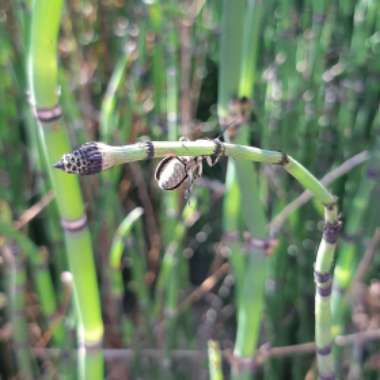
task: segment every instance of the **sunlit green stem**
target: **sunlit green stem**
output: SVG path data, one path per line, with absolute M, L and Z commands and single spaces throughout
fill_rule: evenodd
M 213 341 L 212 340 L 208 341 L 208 353 L 209 361 L 208 359 L 209 367 L 210 380 L 223 380 L 222 361 L 222 356 L 219 344 L 217 341 Z
M 57 81 L 57 43 L 62 5 L 62 0 L 33 0 L 31 27 L 31 37 L 28 72 L 32 107 L 39 126 L 39 134 L 49 168 L 64 152 L 71 148 L 67 133 L 59 121 L 61 110 L 58 103 L 59 88 Z M 77 178 L 67 176 L 60 172 L 49 170 L 61 218 L 61 224 L 63 225 L 70 270 L 73 274 L 76 309 L 79 321 L 78 329 L 80 337 L 80 343 L 89 346 L 101 344 L 103 335 L 103 325 L 101 317 L 99 296 L 90 237 L 84 212 L 84 206 Z M 98 370 L 96 376 L 92 376 L 92 379 L 103 379 L 102 358 L 96 366 Z

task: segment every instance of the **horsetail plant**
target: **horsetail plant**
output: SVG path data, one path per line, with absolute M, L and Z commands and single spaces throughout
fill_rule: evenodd
M 122 305 L 123 289 L 123 282 L 121 269 L 122 265 L 122 257 L 124 250 L 124 240 L 127 239 L 134 225 L 143 214 L 143 208 L 135 208 L 125 217 L 118 227 L 114 236 L 110 250 L 109 263 L 111 274 L 111 294 L 115 301 L 115 305 Z M 127 322 L 124 315 L 122 315 L 121 320 L 123 334 L 127 329 Z
M 0 223 L 0 236 L 3 236 L 16 243 L 18 248 L 29 262 L 30 262 L 33 273 L 33 278 L 37 294 L 38 294 L 41 306 L 41 311 L 46 322 L 48 321 L 52 322 L 54 315 L 58 311 L 58 307 L 54 288 L 51 277 L 49 272 L 47 263 L 42 251 L 37 248 L 31 241 L 20 232 L 8 224 Z M 64 338 L 63 324 L 60 324 L 52 330 L 52 337 L 55 344 L 62 345 Z
M 267 278 L 269 261 L 267 255 L 271 244 L 266 244 L 268 238 L 267 223 L 264 207 L 261 201 L 258 186 L 258 176 L 255 167 L 248 161 L 229 160 L 227 170 L 224 220 L 226 237 L 231 245 L 230 261 L 235 271 L 237 302 L 237 333 L 234 350 L 234 355 L 238 358 L 251 358 L 255 353 L 259 336 L 264 302 L 264 291 Z M 236 125 L 227 129 L 225 134 L 227 138 L 241 144 L 249 144 L 250 131 L 249 114 L 249 100 L 252 96 L 254 80 L 256 75 L 256 59 L 258 53 L 260 26 L 263 10 L 263 4 L 253 0 L 248 2 L 242 1 L 233 2 L 224 0 L 222 10 L 222 29 L 220 39 L 220 60 L 218 106 L 218 116 L 221 123 L 229 125 L 229 120 L 235 119 Z M 250 237 L 247 239 L 260 244 L 250 244 L 248 248 L 249 254 L 247 258 L 244 254 L 238 233 L 242 234 L 242 229 L 248 229 Z M 250 369 L 233 365 L 232 371 L 234 380 L 243 380 L 250 377 Z M 234 100 L 231 104 L 230 97 L 235 94 L 239 96 L 241 102 Z M 240 113 L 242 117 L 236 119 L 237 104 L 241 107 Z M 244 227 L 239 223 L 242 217 L 244 221 Z M 244 208 L 240 208 L 240 202 L 244 204 Z M 235 200 L 241 198 L 241 202 Z
M 260 148 L 209 140 L 198 140 L 194 141 L 178 141 L 174 142 L 158 141 L 151 141 L 116 147 L 97 142 L 86 143 L 71 153 L 66 153 L 54 166 L 68 173 L 85 175 L 98 173 L 113 166 L 140 160 L 165 157 L 169 155 L 195 157 L 200 156 L 211 156 L 218 152 L 236 160 L 242 160 L 279 165 L 300 183 L 302 187 L 311 192 L 325 207 L 325 227 L 322 239 L 318 249 L 315 267 L 316 296 L 315 301 L 316 326 L 315 333 L 320 379 L 335 379 L 335 371 L 332 350 L 332 325 L 330 304 L 331 284 L 331 270 L 340 224 L 338 215 L 336 198 L 302 165 L 292 157 L 280 152 L 261 149 Z M 252 240 L 251 245 L 260 252 L 268 248 L 268 241 Z
M 370 197 L 377 183 L 376 178 L 377 167 L 380 156 L 380 136 L 377 136 L 374 145 L 369 153 L 369 160 L 363 171 L 363 174 L 358 189 L 350 203 L 350 209 L 347 213 L 347 219 L 345 231 L 346 238 L 342 243 L 339 252 L 334 272 L 334 284 L 332 292 L 333 334 L 338 335 L 343 333 L 348 306 L 346 298 L 346 292 L 350 285 L 355 273 L 359 258 L 358 256 L 359 248 L 356 240 L 360 236 L 362 223 L 365 215 L 366 207 L 366 202 Z
M 209 372 L 210 376 L 210 380 L 223 380 L 222 361 L 222 356 L 219 343 L 217 341 L 209 340 L 208 342 Z
M 34 0 L 32 8 L 31 34 L 28 71 L 32 111 L 36 118 L 39 129 L 39 135 L 47 163 L 52 163 L 70 147 L 68 136 L 61 122 L 62 111 L 59 104 L 57 76 L 57 40 L 62 4 L 62 0 Z M 76 177 L 69 177 L 49 169 L 53 189 L 55 193 L 64 234 L 70 270 L 73 274 L 75 303 L 79 323 L 78 327 L 79 343 L 82 348 L 81 353 L 87 348 L 101 345 L 103 336 L 103 325 L 101 316 L 98 290 L 90 236 L 87 225 L 87 220 L 78 181 Z M 95 361 L 83 354 L 79 359 L 85 358 L 92 367 L 92 379 L 103 379 L 103 364 L 101 356 L 96 356 Z M 87 373 L 86 362 L 83 374 Z
M 254 145 L 289 153 L 320 178 L 326 171 L 339 169 L 337 164 L 373 149 L 379 123 L 378 53 L 379 49 L 380 2 L 364 0 L 329 2 L 238 0 L 188 2 L 149 0 L 140 1 L 65 1 L 59 50 L 62 59 L 59 66 L 60 100 L 72 143 L 94 139 L 110 145 L 130 144 L 147 134 L 152 140 L 177 141 L 181 135 L 193 140 L 210 132 L 233 114 L 241 98 L 251 99 L 258 120 L 241 119 L 236 128 L 220 125 L 226 141 L 242 145 Z M 96 246 L 104 318 L 107 322 L 107 347 L 118 351 L 98 350 L 108 358 L 108 377 L 127 372 L 128 377 L 206 377 L 207 368 L 199 362 L 206 357 L 207 340 L 216 338 L 227 352 L 222 366 L 209 355 L 210 377 L 226 375 L 234 380 L 318 378 L 311 353 L 315 344 L 296 345 L 314 339 L 315 318 L 310 308 L 310 295 L 315 291 L 312 275 L 315 248 L 324 211 L 319 199 L 300 209 L 294 201 L 301 187 L 277 165 L 257 165 L 250 161 L 229 160 L 225 184 L 225 162 L 202 181 L 183 211 L 183 189 L 156 193 L 151 161 L 105 171 L 100 177 L 82 179 L 91 213 L 91 237 Z M 338 378 L 376 378 L 376 341 L 380 335 L 373 329 L 378 313 L 372 309 L 372 279 L 377 276 L 379 261 L 358 258 L 371 236 L 379 222 L 380 204 L 377 158 L 371 155 L 369 169 L 349 169 L 335 177 L 334 184 L 320 181 L 340 197 L 345 217 L 344 239 L 336 258 L 331 298 L 332 334 L 358 328 L 362 333 L 336 338 L 333 353 Z M 75 377 L 76 349 L 68 360 L 61 357 L 75 345 L 73 333 L 78 321 L 75 306 L 68 308 L 74 288 L 69 274 L 61 284 L 60 273 L 69 269 L 56 201 L 26 224 L 13 223 L 18 238 L 0 226 L 0 251 L 4 244 L 23 255 L 19 268 L 23 271 L 25 258 L 28 289 L 22 294 L 31 349 L 24 350 L 33 362 L 31 377 Z M 50 193 L 37 126 L 25 98 L 27 59 L 34 1 L 3 0 L 0 13 L 0 171 L 0 218 L 9 226 L 33 206 L 38 194 Z M 1 376 L 7 378 L 26 372 L 15 349 L 25 340 L 4 329 L 1 344 L 2 360 Z M 0 305 L 4 317 L 12 318 L 13 299 L 8 297 L 9 262 L 3 257 Z M 138 205 L 144 207 L 144 217 L 135 223 L 131 234 L 121 240 L 116 230 L 123 218 Z M 209 271 L 211 278 L 223 260 L 225 278 L 212 290 L 201 281 L 199 298 L 185 296 Z M 111 268 L 110 245 L 119 239 L 117 264 Z M 182 349 L 189 349 L 193 359 L 185 371 Z M 257 220 L 265 222 L 261 239 L 253 225 Z M 318 299 L 324 302 L 329 286 L 327 280 Z M 161 373 L 145 364 L 160 361 Z M 320 362 L 327 351 L 319 343 Z M 174 154 L 163 162 L 179 163 Z M 165 173 L 171 175 L 176 169 L 164 166 Z M 188 169 L 181 163 L 178 170 L 186 175 Z M 290 356 L 278 358 L 276 348 Z M 17 239 L 24 236 L 34 248 Z M 272 257 L 270 246 L 278 236 Z M 17 328 L 13 320 L 3 326 Z M 267 227 L 274 215 L 282 216 Z M 226 374 L 227 361 L 234 373 Z M 352 298 L 351 291 L 364 289 Z M 194 216 L 186 218 L 190 206 Z M 316 281 L 326 279 L 315 273 Z
M 9 242 L 0 245 L 0 251 L 4 260 L 8 265 L 9 272 L 8 286 L 9 302 L 9 308 L 10 320 L 12 324 L 13 340 L 17 363 L 18 365 L 20 378 L 31 380 L 34 378 L 33 374 L 35 373 L 36 365 L 29 347 L 29 340 L 28 327 L 25 309 L 26 309 L 26 285 L 27 279 L 25 262 L 23 253 L 18 249 L 20 248 Z

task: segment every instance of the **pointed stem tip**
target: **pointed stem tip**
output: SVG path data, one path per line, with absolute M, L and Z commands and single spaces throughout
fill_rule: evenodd
M 54 168 L 58 169 L 65 170 L 65 166 L 63 160 L 61 159 L 54 164 L 53 165 Z

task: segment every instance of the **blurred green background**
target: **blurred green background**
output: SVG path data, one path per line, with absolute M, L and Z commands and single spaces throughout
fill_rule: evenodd
M 280 218 L 280 214 L 304 190 L 278 166 L 248 164 L 239 168 L 249 180 L 245 189 L 230 171 L 226 183 L 227 159 L 223 159 L 213 168 L 204 165 L 204 175 L 196 183 L 185 207 L 182 192 L 163 192 L 154 181 L 155 160 L 119 166 L 99 175 L 80 178 L 84 208 L 73 184 L 65 182 L 68 174 L 53 174 L 53 190 L 48 172 L 63 140 L 73 147 L 92 139 L 118 145 L 150 140 L 213 138 L 220 133 L 219 117 L 224 115 L 233 96 L 249 96 L 254 113 L 235 141 L 289 153 L 319 178 L 332 172 L 334 178 L 329 188 L 339 199 L 343 228 L 337 250 L 332 301 L 333 335 L 362 334 L 348 341 L 342 338 L 334 350 L 338 379 L 380 379 L 380 281 L 379 277 L 380 211 L 380 2 L 376 0 L 297 1 L 209 0 L 98 0 L 36 1 L 0 0 L 0 374 L 2 379 L 223 379 L 317 379 L 314 347 L 296 345 L 314 341 L 314 295 L 313 264 L 323 228 L 323 205 L 311 199 Z M 236 227 L 243 238 L 247 229 L 262 228 L 277 241 L 271 255 L 254 261 L 244 243 L 236 250 L 226 235 Z M 58 90 L 63 114 L 59 135 L 49 137 L 51 125 L 37 125 L 30 105 L 53 106 L 55 93 L 39 104 L 38 89 L 50 86 Z M 59 217 L 78 218 L 86 210 L 90 235 L 64 234 Z M 57 83 L 48 74 L 55 56 L 58 60 Z M 242 215 L 246 209 L 253 211 L 248 227 Z M 33 77 L 33 66 L 41 64 L 41 78 Z M 79 348 L 97 346 L 82 358 Z M 60 27 L 56 49 L 55 41 L 54 23 Z M 239 362 L 231 352 L 253 360 Z M 38 51 L 38 34 L 47 45 Z M 222 359 L 218 361 L 218 347 L 209 341 L 219 342 Z M 346 161 L 341 172 L 333 171 Z M 242 328 L 245 310 L 250 310 Z M 287 346 L 283 351 L 270 348 Z

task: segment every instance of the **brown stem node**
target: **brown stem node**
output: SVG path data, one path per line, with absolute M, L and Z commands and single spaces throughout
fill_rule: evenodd
M 330 244 L 334 244 L 337 242 L 338 236 L 342 226 L 342 222 L 339 220 L 332 222 L 328 222 L 325 224 L 323 236 L 324 240 Z

